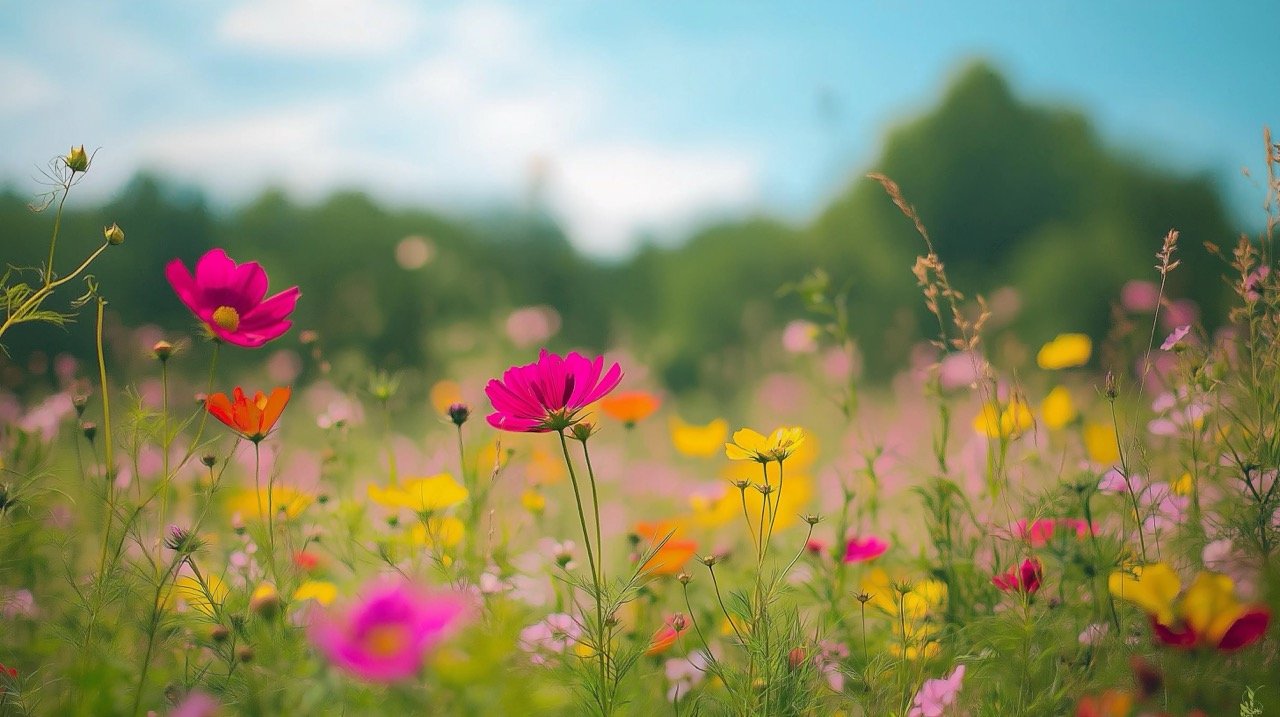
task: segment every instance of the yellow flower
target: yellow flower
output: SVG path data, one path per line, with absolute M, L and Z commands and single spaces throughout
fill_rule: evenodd
M 432 406 L 438 414 L 446 414 L 450 405 L 463 402 L 462 392 L 459 384 L 450 380 L 441 380 L 433 385 L 429 391 L 429 399 Z
M 997 403 L 986 403 L 973 421 L 973 426 L 976 431 L 990 438 L 1014 439 L 1021 435 L 1034 426 L 1034 417 L 1027 403 L 1023 399 L 1016 398 L 1002 406 Z
M 313 600 L 322 605 L 328 606 L 337 598 L 337 589 L 333 582 L 312 580 L 308 580 L 300 584 L 293 594 L 293 600 L 299 602 L 307 600 Z
M 1193 485 L 1193 477 L 1189 472 L 1185 472 L 1182 476 L 1172 483 L 1170 487 L 1174 493 L 1180 496 L 1185 496 L 1190 495 Z
M 465 533 L 465 527 L 461 520 L 455 517 L 445 517 L 428 519 L 425 524 L 421 521 L 414 523 L 409 534 L 409 539 L 413 544 L 430 547 L 443 548 L 453 547 L 460 543 Z
M 683 455 L 694 457 L 709 457 L 717 453 L 723 444 L 728 433 L 728 423 L 720 417 L 704 425 L 687 424 L 677 416 L 672 416 L 669 423 L 672 441 L 676 450 Z
M 1091 355 L 1092 345 L 1091 339 L 1087 335 L 1078 333 L 1060 334 L 1051 341 L 1042 346 L 1037 355 L 1037 363 L 1041 369 L 1056 370 L 1083 365 L 1087 363 Z
M 449 473 L 441 473 L 433 476 L 406 478 L 398 486 L 394 485 L 383 488 L 374 484 L 369 484 L 368 491 L 370 499 L 382 506 L 394 508 L 403 508 L 419 513 L 429 513 L 455 506 L 466 500 L 469 494 L 466 488 L 456 482 Z
M 1173 602 L 1181 588 L 1180 578 L 1166 563 L 1158 562 L 1142 566 L 1137 566 L 1128 571 L 1123 570 L 1112 572 L 1108 581 L 1109 591 L 1116 597 L 1136 604 L 1149 614 L 1155 616 L 1160 623 L 1167 625 L 1173 621 Z
M 293 519 L 302 513 L 314 500 L 313 496 L 289 486 L 278 485 L 268 491 L 266 487 L 256 491 L 252 489 L 242 489 L 229 500 L 230 512 L 239 513 L 245 520 L 264 520 L 269 507 L 275 511 L 277 519 Z
M 805 435 L 803 429 L 796 427 L 781 427 L 774 430 L 768 438 L 750 428 L 743 428 L 733 434 L 733 442 L 725 444 L 726 456 L 732 460 L 750 460 L 762 463 L 774 461 L 784 461 L 804 441 Z
M 922 619 L 929 611 L 938 607 L 946 600 L 946 584 L 935 580 L 925 580 L 913 584 L 905 594 L 899 592 L 894 582 L 883 568 L 876 567 L 864 574 L 860 584 L 860 591 L 870 596 L 869 604 L 895 616 L 901 612 L 910 620 Z
M 521 496 L 521 503 L 524 508 L 531 513 L 537 514 L 543 512 L 546 507 L 546 498 L 538 491 L 534 489 L 528 489 L 523 492 Z
M 1083 427 L 1082 437 L 1089 459 L 1095 463 L 1102 465 L 1110 465 L 1116 463 L 1120 457 L 1119 447 L 1116 441 L 1115 431 L 1113 425 L 1102 423 L 1090 423 Z
M 217 575 L 209 574 L 204 576 L 205 580 L 203 584 L 192 575 L 182 575 L 177 578 L 171 588 L 166 590 L 161 599 L 161 607 L 171 608 L 177 600 L 181 600 L 189 607 L 209 617 L 215 617 L 217 609 L 225 600 L 230 590 Z
M 1070 393 L 1064 386 L 1057 386 L 1049 392 L 1041 404 L 1041 414 L 1047 427 L 1054 430 L 1062 428 L 1076 419 L 1078 412 Z

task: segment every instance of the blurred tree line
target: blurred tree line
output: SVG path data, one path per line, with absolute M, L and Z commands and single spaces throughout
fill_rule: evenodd
M 476 218 L 451 218 L 426 210 L 390 211 L 361 193 L 337 193 L 317 205 L 300 205 L 276 190 L 231 213 L 215 212 L 199 193 L 141 174 L 107 206 L 68 210 L 58 253 L 66 263 L 97 245 L 102 225 L 116 220 L 127 232 L 126 244 L 104 255 L 94 271 L 116 314 L 127 324 L 154 323 L 174 333 L 193 323 L 163 279 L 162 268 L 173 257 L 191 263 L 210 247 L 223 246 L 237 260 L 259 259 L 270 270 L 273 291 L 297 283 L 303 291 L 295 326 L 321 329 L 328 348 L 360 350 L 381 366 L 437 364 L 459 353 L 493 347 L 510 308 L 541 303 L 556 308 L 563 323 L 554 345 L 602 348 L 620 340 L 661 370 L 662 381 L 676 391 L 734 373 L 783 322 L 800 314 L 797 300 L 777 297 L 777 289 L 820 266 L 849 290 L 852 319 L 870 373 L 882 374 L 901 364 L 911 343 L 931 330 L 909 268 L 924 246 L 878 185 L 857 172 L 838 196 L 808 224 L 794 226 L 764 216 L 707 226 L 677 246 L 646 245 L 623 263 L 595 263 L 577 254 L 553 220 L 537 211 L 500 211 Z M 1022 306 L 1010 328 L 1028 342 L 1038 342 L 1064 330 L 1104 335 L 1121 285 L 1130 278 L 1153 278 L 1153 255 L 1168 228 L 1181 230 L 1183 266 L 1171 278 L 1169 294 L 1196 300 L 1210 318 L 1218 315 L 1225 295 L 1220 266 L 1199 248 L 1205 240 L 1229 245 L 1236 234 L 1208 177 L 1169 176 L 1104 146 L 1083 115 L 1075 111 L 1021 103 L 994 69 L 977 63 L 958 76 L 938 107 L 892 131 L 873 169 L 894 178 L 921 214 L 956 286 L 970 295 L 1007 286 L 1016 288 Z M 7 264 L 33 266 L 42 263 L 52 215 L 31 213 L 30 197 L 0 192 L 0 217 Z M 22 327 L 12 332 L 10 348 L 17 360 L 33 350 L 88 352 L 88 325 L 66 328 Z M 396 256 L 410 236 L 409 261 Z

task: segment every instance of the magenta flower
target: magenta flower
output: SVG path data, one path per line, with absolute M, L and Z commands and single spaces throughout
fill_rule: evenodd
M 885 553 L 889 545 L 884 541 L 872 535 L 864 538 L 854 537 L 848 541 L 843 561 L 849 563 L 869 561 Z
M 285 333 L 293 324 L 288 318 L 294 309 L 301 291 L 295 286 L 266 299 L 268 276 L 257 262 L 237 264 L 221 249 L 212 249 L 196 262 L 194 277 L 180 259 L 174 259 L 165 267 L 165 275 L 178 297 L 210 331 L 215 337 L 232 344 L 248 348 L 257 348 Z
M 908 717 L 942 717 L 949 706 L 954 703 L 962 686 L 963 677 L 966 669 L 964 665 L 958 665 L 947 678 L 926 680 L 915 697 L 912 708 L 908 713 Z
M 619 384 L 623 372 L 616 362 L 604 373 L 604 359 L 601 355 L 591 360 L 573 351 L 563 357 L 543 349 L 536 363 L 508 368 L 501 380 L 491 379 L 484 390 L 496 411 L 487 416 L 488 423 L 498 429 L 516 432 L 540 432 L 561 431 L 578 422 L 578 414 L 583 408 L 605 396 Z
M 1003 592 L 1017 592 L 1032 596 L 1040 589 L 1043 575 L 1043 568 L 1039 561 L 1029 557 L 1017 568 L 993 577 L 991 582 Z
M 438 643 L 456 626 L 466 611 L 462 597 L 451 594 L 427 595 L 404 582 L 381 582 L 371 587 L 363 598 L 344 612 L 331 612 L 318 608 L 311 615 L 309 634 L 311 642 L 337 666 L 360 679 L 376 682 L 390 682 L 414 677 L 421 668 L 427 651 Z

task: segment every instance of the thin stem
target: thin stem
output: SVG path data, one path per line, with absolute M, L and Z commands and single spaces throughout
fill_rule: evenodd
M 602 711 L 606 715 L 610 714 L 607 691 L 608 676 L 603 609 L 603 599 L 600 578 L 583 505 L 579 484 L 573 464 L 567 448 L 567 442 L 564 431 L 557 432 L 571 481 L 591 571 L 596 609 L 597 624 L 596 647 L 599 658 L 600 670 L 600 681 L 598 697 Z
M 44 282 L 47 286 L 51 282 L 56 245 L 60 232 L 60 226 L 65 203 L 72 185 L 72 181 L 67 181 L 63 186 L 63 192 L 58 204 L 58 208 L 55 214 L 55 220 L 51 238 L 49 256 L 46 266 Z

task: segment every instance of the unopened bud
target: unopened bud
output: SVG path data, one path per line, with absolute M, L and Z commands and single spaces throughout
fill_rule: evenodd
M 281 603 L 279 594 L 275 586 L 270 583 L 263 583 L 254 590 L 251 596 L 249 605 L 251 610 L 263 618 L 270 619 L 276 615 Z
M 111 245 L 121 245 L 125 240 L 125 233 L 115 222 L 109 227 L 104 227 L 104 239 Z
M 672 628 L 677 632 L 682 632 L 687 628 L 688 624 L 686 616 L 681 613 L 677 613 L 672 617 L 671 624 Z
M 91 444 L 94 440 L 97 432 L 97 427 L 95 423 L 89 422 L 83 422 L 81 426 L 82 433 Z
M 218 624 L 211 629 L 210 636 L 214 642 L 224 642 L 230 637 L 230 631 L 225 625 Z
M 216 464 L 217 460 L 216 456 L 212 454 L 206 454 L 201 457 L 201 461 L 204 466 L 212 468 Z
M 168 360 L 173 354 L 174 348 L 170 342 L 162 340 L 155 343 L 152 348 L 152 352 L 155 358 L 163 362 Z
M 64 161 L 67 167 L 74 172 L 83 172 L 87 170 L 89 163 L 89 159 L 83 144 L 78 147 L 73 146 L 68 154 L 64 157 Z
M 236 656 L 237 660 L 243 663 L 248 663 L 253 661 L 255 654 L 252 648 L 246 645 L 243 645 L 236 649 Z
M 714 566 L 718 561 L 718 557 L 715 555 L 709 555 L 700 558 L 701 562 L 709 568 Z
M 593 424 L 589 422 L 583 421 L 572 426 L 571 431 L 572 438 L 584 443 L 597 431 L 597 427 Z
M 683 585 L 687 585 L 691 581 L 692 577 L 689 573 L 685 572 L 681 572 L 677 577 L 678 581 Z
M 72 403 L 78 417 L 82 417 L 87 405 L 88 397 L 84 395 L 77 395 L 72 398 Z
M 750 485 L 750 482 L 746 480 L 738 480 L 731 483 L 742 492 Z
M 1104 390 L 1106 397 L 1110 400 L 1115 400 L 1118 396 L 1118 389 L 1116 379 L 1113 372 L 1109 371 L 1105 374 L 1104 385 Z
M 459 427 L 466 423 L 470 416 L 471 412 L 469 407 L 465 404 L 460 402 L 451 404 L 447 410 L 447 414 L 452 422 Z
M 804 520 L 810 525 L 812 526 L 816 525 L 822 521 L 822 517 L 820 515 L 812 514 L 808 514 L 804 516 Z
M 803 647 L 795 647 L 788 654 L 788 664 L 792 670 L 798 669 L 803 665 L 807 658 L 807 650 Z

